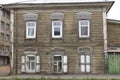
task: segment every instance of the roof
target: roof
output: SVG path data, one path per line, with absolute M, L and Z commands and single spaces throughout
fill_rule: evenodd
M 120 20 L 108 19 L 107 20 L 108 23 L 120 24 Z
M 67 3 L 80 2 L 106 2 L 108 0 L 28 0 L 24 1 L 16 2 L 17 3 Z
M 59 2 L 55 3 L 56 2 L 46 3 L 40 2 L 42 3 L 38 2 L 37 1 L 37 0 L 34 1 L 32 1 L 37 3 L 34 3 L 30 2 L 32 3 L 25 2 L 13 3 L 9 4 L 5 4 L 4 7 L 8 9 L 12 9 L 17 8 L 15 9 L 19 8 L 17 9 L 22 8 L 20 9 L 25 8 L 39 8 L 37 7 L 42 8 L 58 8 L 61 7 L 61 8 L 65 7 L 63 8 L 67 7 L 71 8 L 71 6 L 74 7 L 78 8 L 81 7 L 87 7 L 85 6 L 90 7 L 101 7 L 106 8 L 107 13 L 108 12 L 112 6 L 114 2 L 115 1 L 103 1 L 99 2 L 101 1 L 97 2 L 84 2 L 86 1 L 82 2 L 74 2 L 78 0 L 75 0 L 71 1 L 71 3 L 69 0 L 66 0 L 67 1 L 66 2 L 60 2 L 61 1 L 63 0 L 58 0 Z M 47 2 L 47 0 L 45 1 Z M 68 1 L 69 1 L 69 2 L 67 2 Z

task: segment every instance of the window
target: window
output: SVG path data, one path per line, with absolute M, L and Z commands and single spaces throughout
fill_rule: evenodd
M 32 73 L 40 72 L 40 56 L 39 55 L 29 54 L 31 55 L 28 54 L 26 55 L 21 56 L 21 72 Z M 29 52 L 28 51 L 28 53 L 29 53 Z M 34 52 L 33 51 L 33 53 L 34 53 Z M 35 51 L 35 53 L 36 53 L 36 52 Z
M 10 30 L 10 25 L 8 24 L 6 24 L 6 30 Z
M 92 51 L 92 47 L 79 47 L 78 50 L 80 56 L 79 57 L 79 62 L 80 72 L 83 73 L 90 73 L 91 71 L 91 57 Z
M 5 16 L 5 11 L 3 10 L 1 10 L 1 16 Z
M 79 23 L 79 37 L 89 37 L 90 35 L 90 25 L 89 20 L 80 20 Z
M 61 38 L 62 36 L 62 21 L 52 21 L 52 38 Z
M 1 30 L 3 30 L 5 25 L 3 21 L 1 21 Z
M 1 38 L 4 42 L 4 33 L 1 33 Z
M 52 55 L 52 62 L 51 60 L 52 66 L 51 65 L 52 70 L 52 73 L 67 73 L 68 71 L 68 56 L 63 54 L 65 53 L 62 51 L 54 51 L 50 52 L 52 53 L 51 57 Z
M 10 37 L 7 33 L 6 37 L 6 41 L 9 41 L 10 39 Z
M 88 55 L 82 54 L 80 57 L 80 71 L 83 72 L 90 72 L 90 55 Z
M 6 18 L 9 19 L 10 19 L 10 12 L 7 12 L 6 14 Z
M 5 51 L 6 53 L 9 52 L 9 46 L 6 46 Z
M 36 22 L 34 21 L 28 21 L 30 22 L 26 22 L 26 38 L 36 38 Z

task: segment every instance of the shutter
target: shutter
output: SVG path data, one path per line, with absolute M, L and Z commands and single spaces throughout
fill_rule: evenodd
M 51 72 L 54 73 L 54 55 L 51 55 Z
M 66 73 L 67 73 L 67 67 L 68 69 L 67 64 L 67 58 L 69 57 L 65 56 L 63 58 L 63 72 Z
M 40 72 L 40 56 L 36 56 L 36 72 Z
M 25 72 L 25 56 L 21 56 L 21 72 Z

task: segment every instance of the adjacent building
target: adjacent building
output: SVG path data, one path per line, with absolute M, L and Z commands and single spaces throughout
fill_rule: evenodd
M 113 20 L 109 19 L 107 20 L 108 24 L 108 30 L 107 28 L 108 34 L 108 72 L 111 73 L 116 74 L 120 74 L 120 21 L 118 20 Z
M 10 51 L 11 53 L 10 47 L 11 49 L 10 44 L 11 44 L 10 41 L 11 43 L 10 38 L 11 34 L 10 36 L 11 33 L 10 28 L 10 12 L 4 8 L 3 9 L 2 5 L 0 5 L 0 76 L 2 73 L 2 75 L 6 74 L 10 74 L 10 65 L 9 67 L 10 63 Z

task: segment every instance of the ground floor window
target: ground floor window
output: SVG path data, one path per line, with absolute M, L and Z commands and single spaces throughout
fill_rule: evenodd
M 26 71 L 29 72 L 35 72 L 36 66 L 36 58 L 35 57 L 37 56 L 31 55 L 27 55 L 26 58 L 26 63 L 27 61 L 26 67 Z
M 90 61 L 90 55 L 87 55 L 84 54 L 80 55 L 80 71 L 83 72 L 90 72 L 90 66 L 91 68 Z
M 9 65 L 9 57 L 4 56 L 0 56 L 0 66 Z
M 79 47 L 78 49 L 79 57 L 79 61 L 80 73 L 90 73 L 91 71 L 91 60 L 92 48 L 90 47 Z
M 62 56 L 60 55 L 54 55 L 54 63 L 53 68 L 54 66 L 54 72 L 57 73 L 61 73 L 62 71 L 62 65 L 63 67 L 62 63 L 63 65 L 62 60 Z
M 60 51 L 53 51 L 51 55 L 52 57 L 51 63 L 52 63 L 51 67 L 52 69 L 52 73 L 67 73 L 67 67 L 68 69 L 67 65 L 67 61 L 68 57 L 65 55 L 64 56 L 64 52 Z
M 25 72 L 30 73 L 40 72 L 40 57 L 37 55 L 30 54 L 28 55 L 21 56 L 21 72 Z

